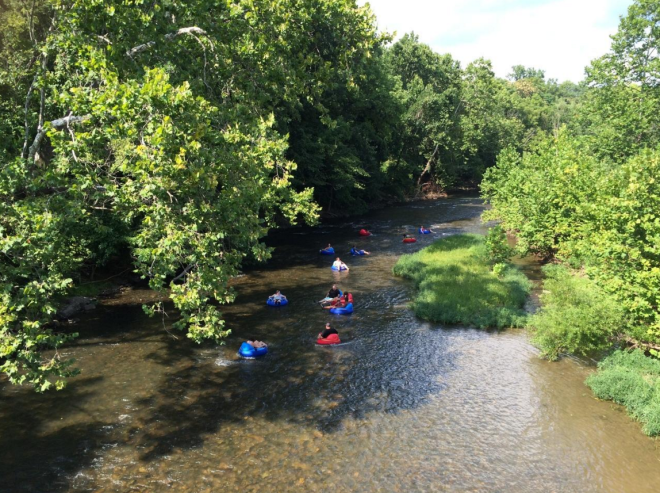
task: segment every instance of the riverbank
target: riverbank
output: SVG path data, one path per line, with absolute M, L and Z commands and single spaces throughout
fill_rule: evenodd
M 660 436 L 660 360 L 646 357 L 640 349 L 631 352 L 619 350 L 615 352 L 600 362 L 598 372 L 589 376 L 586 382 L 599 400 L 610 400 L 626 407 L 629 416 L 643 424 L 642 431 L 649 436 Z
M 533 344 L 541 351 L 541 357 L 555 362 L 565 353 L 599 359 L 612 352 L 598 363 L 598 370 L 585 381 L 599 400 L 610 400 L 625 407 L 629 416 L 642 424 L 642 431 L 649 436 L 660 436 L 660 361 L 652 357 L 647 357 L 642 350 L 629 351 L 620 349 L 620 334 L 627 320 L 622 307 L 613 296 L 606 292 L 594 281 L 579 271 L 574 271 L 564 265 L 556 264 L 544 267 L 545 278 L 541 298 L 541 308 L 527 321 Z
M 524 326 L 526 321 L 524 305 L 531 290 L 531 283 L 521 271 L 509 264 L 501 268 L 497 275 L 492 270 L 487 255 L 484 237 L 476 234 L 460 234 L 439 240 L 428 247 L 414 254 L 402 256 L 393 269 L 394 274 L 414 281 L 418 291 L 412 306 L 416 315 L 423 319 L 440 323 L 472 325 L 481 328 L 494 327 L 499 328 Z

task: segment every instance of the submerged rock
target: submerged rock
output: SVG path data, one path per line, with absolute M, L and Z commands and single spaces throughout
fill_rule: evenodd
M 81 296 L 76 296 L 66 301 L 62 307 L 58 310 L 57 315 L 58 318 L 64 320 L 69 319 L 80 313 L 95 309 L 97 301 L 92 298 Z

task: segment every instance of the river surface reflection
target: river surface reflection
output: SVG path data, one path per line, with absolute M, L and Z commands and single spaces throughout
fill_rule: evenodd
M 478 218 L 484 207 L 478 199 L 462 197 L 390 207 L 350 222 L 279 232 L 268 239 L 277 252 L 266 267 L 252 270 L 234 281 L 239 300 L 224 311 L 233 333 L 224 347 L 196 346 L 177 333 L 167 333 L 173 319 L 147 319 L 139 305 L 153 294 L 136 289 L 108 301 L 76 327 L 82 337 L 64 352 L 76 358 L 83 371 L 65 391 L 41 396 L 2 383 L 0 394 L 0 492 L 147 491 L 234 491 L 487 492 L 657 492 L 660 484 L 660 442 L 646 438 L 620 407 L 595 400 L 583 381 L 593 369 L 571 359 L 552 364 L 541 360 L 521 330 L 493 332 L 431 324 L 416 319 L 406 306 L 413 293 L 410 283 L 393 277 L 390 271 L 398 256 L 424 247 L 438 237 L 462 231 L 484 231 Z M 333 282 L 354 293 L 356 311 L 351 317 L 331 316 L 316 305 Z M 235 355 L 240 342 L 250 335 L 270 342 L 271 353 L 261 361 L 240 361 Z M 347 344 L 333 348 L 315 346 L 312 342 L 327 320 L 332 320 Z M 331 259 L 315 253 L 330 241 L 352 270 L 338 275 L 330 270 Z M 401 233 L 415 231 L 422 223 L 436 232 L 410 246 L 401 244 Z M 279 288 L 292 302 L 282 309 L 265 307 L 265 298 Z M 371 251 L 370 257 L 352 258 L 346 254 L 353 244 Z M 367 225 L 376 234 L 368 239 L 356 236 L 361 225 Z M 523 266 L 536 276 L 533 264 Z

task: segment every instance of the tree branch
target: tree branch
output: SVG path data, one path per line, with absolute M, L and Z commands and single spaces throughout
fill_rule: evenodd
M 40 105 L 38 125 L 38 129 L 41 129 L 43 127 L 44 119 L 45 97 L 45 88 L 43 84 L 40 90 Z M 47 58 L 48 58 L 47 54 L 44 54 L 42 60 L 41 74 L 45 74 L 47 67 Z
M 34 12 L 36 1 L 37 0 L 33 0 L 30 12 L 29 19 L 29 33 L 30 39 L 36 46 L 36 38 L 34 34 Z
M 75 134 L 73 130 L 70 126 L 68 120 L 66 126 L 66 127 L 70 134 L 74 145 L 74 147 L 76 143 Z M 78 161 L 78 159 L 75 152 L 75 149 L 72 149 L 72 155 L 76 164 Z M 71 113 L 68 115 L 71 116 Z
M 171 282 L 173 283 L 187 275 L 188 273 L 196 264 L 190 264 L 178 275 L 174 278 L 173 278 Z
M 647 342 L 639 341 L 629 336 L 622 335 L 618 337 L 619 340 L 624 342 L 629 345 L 631 349 L 643 349 L 646 351 L 653 349 L 660 352 L 660 345 Z
M 29 119 L 29 108 L 30 98 L 32 93 L 39 74 L 35 74 L 35 75 L 26 95 L 25 108 L 25 134 L 22 155 L 23 159 L 27 157 L 28 145 L 29 135 L 30 131 L 28 117 Z
M 50 126 L 57 130 L 61 130 L 67 128 L 72 124 L 80 123 L 89 119 L 91 115 L 81 116 L 75 116 L 69 115 L 69 116 L 51 121 Z M 28 159 L 33 160 L 38 152 L 45 136 L 46 132 L 41 124 L 33 142 L 29 149 L 28 155 Z
M 432 155 L 431 156 L 428 160 L 426 165 L 419 177 L 418 180 L 418 187 L 421 183 L 424 176 L 431 170 L 431 166 L 436 155 L 439 149 L 439 144 L 436 144 L 435 148 Z
M 206 31 L 200 28 L 195 26 L 190 26 L 192 27 L 181 28 L 176 31 L 172 33 L 167 34 L 164 36 L 165 40 L 170 41 L 181 35 L 186 34 L 192 35 L 197 34 L 206 36 L 207 35 Z M 153 40 L 148 42 L 134 47 L 127 51 L 126 55 L 132 58 L 133 56 L 149 49 L 156 45 L 156 41 Z

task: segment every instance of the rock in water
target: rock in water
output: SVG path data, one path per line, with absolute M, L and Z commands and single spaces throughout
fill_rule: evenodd
M 92 298 L 80 296 L 76 296 L 66 301 L 62 307 L 57 311 L 57 317 L 63 320 L 69 319 L 82 312 L 90 311 L 96 308 L 96 300 Z

